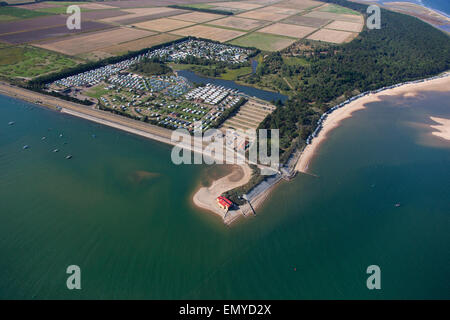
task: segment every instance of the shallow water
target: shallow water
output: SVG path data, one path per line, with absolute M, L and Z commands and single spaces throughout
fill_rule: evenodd
M 316 176 L 300 175 L 293 182 L 280 184 L 254 218 L 243 219 L 231 228 L 223 225 L 218 217 L 194 208 L 191 199 L 196 187 L 210 183 L 212 168 L 207 166 L 174 166 L 170 161 L 171 147 L 116 130 L 0 96 L 0 298 L 145 298 L 154 299 L 223 298 L 227 299 L 254 298 L 304 299 L 319 298 L 450 298 L 448 263 L 450 259 L 450 145 L 429 136 L 429 116 L 450 118 L 450 94 L 422 94 L 420 99 L 394 98 L 372 104 L 343 123 L 321 147 L 310 169 Z M 73 264 L 80 265 L 82 272 L 82 291 L 69 291 L 66 287 L 66 267 Z M 373 264 L 380 265 L 382 291 L 369 291 L 366 287 L 366 267 Z M 74 159 L 66 160 L 66 154 L 72 154 Z M 219 175 L 226 173 L 226 169 L 221 167 Z

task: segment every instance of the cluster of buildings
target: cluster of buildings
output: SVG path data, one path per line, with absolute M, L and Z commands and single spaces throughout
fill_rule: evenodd
M 245 62 L 253 51 L 253 50 L 230 45 L 199 40 L 194 40 L 190 39 L 185 41 L 174 44 L 170 46 L 155 50 L 151 56 L 155 56 L 172 61 L 182 60 L 190 56 L 198 58 L 234 63 L 238 63 Z
M 82 73 L 57 80 L 49 85 L 54 85 L 66 87 L 78 87 L 82 86 L 87 87 L 93 86 L 115 74 L 130 67 L 133 64 L 137 62 L 142 58 L 138 57 L 134 57 L 136 58 L 129 59 L 113 64 L 101 67 L 87 71 Z
M 150 59 L 156 57 L 171 61 L 176 61 L 190 56 L 218 61 L 224 61 L 232 63 L 238 63 L 247 61 L 248 57 L 252 52 L 252 50 L 229 45 L 191 39 L 161 48 L 146 52 L 135 57 L 121 61 L 116 63 L 101 67 L 55 81 L 49 85 L 53 85 L 67 87 L 88 86 L 92 86 L 123 70 L 127 69 L 134 64 L 146 58 Z M 173 93 L 178 92 L 174 89 Z
M 180 96 L 187 92 L 191 87 L 191 86 L 186 78 L 178 76 L 158 76 L 144 77 L 137 74 L 130 73 L 126 74 L 117 74 L 109 78 L 108 81 L 113 84 L 122 87 L 130 88 L 132 89 L 152 92 L 159 92 L 167 88 L 167 94 L 176 97 Z
M 238 91 L 220 86 L 215 86 L 209 83 L 205 86 L 196 88 L 192 90 L 185 95 L 185 98 L 189 100 L 193 100 L 197 102 L 203 102 L 214 105 L 218 104 L 227 97 L 231 94 L 237 95 Z M 239 101 L 238 97 L 235 98 Z

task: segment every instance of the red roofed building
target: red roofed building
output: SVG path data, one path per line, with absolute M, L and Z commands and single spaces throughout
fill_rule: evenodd
M 216 200 L 220 208 L 221 208 L 226 211 L 227 211 L 232 207 L 233 203 L 228 199 L 222 196 L 218 196 Z

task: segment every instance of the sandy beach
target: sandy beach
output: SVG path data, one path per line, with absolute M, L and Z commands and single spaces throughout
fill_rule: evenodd
M 243 214 L 239 208 L 231 210 L 227 213 L 218 206 L 216 202 L 216 198 L 227 191 L 246 184 L 250 179 L 252 175 L 252 171 L 250 167 L 246 165 L 234 165 L 231 172 L 227 175 L 215 181 L 208 187 L 202 187 L 198 190 L 196 192 L 193 197 L 193 203 L 200 208 L 210 211 L 220 216 L 227 225 Z
M 377 93 L 368 95 L 354 101 L 343 107 L 332 112 L 326 119 L 323 124 L 323 128 L 320 132 L 317 137 L 312 140 L 311 144 L 307 145 L 303 151 L 296 166 L 297 172 L 307 173 L 311 162 L 317 151 L 320 145 L 327 137 L 334 128 L 338 127 L 343 120 L 352 116 L 353 112 L 364 109 L 366 104 L 373 102 L 380 101 L 383 96 L 402 96 L 406 98 L 416 97 L 420 91 L 447 91 L 450 86 L 450 76 L 445 77 L 417 83 L 411 83 Z M 438 131 L 432 133 L 444 138 L 449 136 L 448 125 L 448 120 L 436 118 L 439 125 L 431 126 Z
M 168 144 L 174 145 L 170 138 L 173 131 L 167 129 L 127 118 L 96 109 L 91 106 L 85 106 L 42 94 L 9 85 L 5 83 L 0 83 L 0 93 L 34 103 L 40 100 L 40 104 L 54 109 L 61 108 L 61 112 L 82 118 Z M 377 93 L 364 96 L 329 114 L 323 124 L 322 130 L 303 151 L 295 168 L 299 172 L 307 173 L 311 162 L 321 144 L 334 128 L 338 127 L 343 120 L 352 116 L 354 112 L 365 108 L 366 103 L 380 101 L 383 96 L 401 96 L 408 98 L 418 96 L 420 91 L 447 91 L 450 86 L 450 76 L 417 83 L 411 83 Z M 235 165 L 231 173 L 213 182 L 211 186 L 199 188 L 193 197 L 193 203 L 198 207 L 214 213 L 220 216 L 228 225 L 239 217 L 248 213 L 251 209 L 244 206 L 231 210 L 227 214 L 216 205 L 216 198 L 224 192 L 246 184 L 252 176 L 252 169 L 247 165 Z M 450 141 L 450 120 L 441 118 L 431 118 L 438 124 L 430 126 L 437 131 L 432 134 Z M 255 208 L 261 206 L 263 202 L 269 195 L 269 190 L 263 194 L 251 205 Z
M 435 125 L 431 125 L 430 127 L 434 129 L 436 130 L 432 132 L 432 134 L 445 140 L 450 141 L 450 119 L 441 118 L 435 117 L 430 117 L 431 120 L 439 124 Z

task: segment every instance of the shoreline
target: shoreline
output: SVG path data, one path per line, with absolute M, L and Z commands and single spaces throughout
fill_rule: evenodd
M 396 96 L 401 95 L 405 97 L 416 97 L 419 91 L 447 91 L 450 86 L 450 73 L 445 73 L 444 75 L 428 79 L 420 80 L 397 85 L 395 87 L 382 90 L 376 93 L 370 93 L 350 102 L 330 113 L 322 123 L 322 128 L 316 137 L 312 139 L 311 143 L 304 148 L 295 167 L 295 171 L 303 173 L 309 173 L 309 166 L 316 154 L 322 142 L 326 140 L 331 131 L 339 126 L 343 120 L 352 117 L 352 113 L 366 108 L 366 104 L 381 101 L 383 96 Z M 436 129 L 443 127 L 443 123 L 439 126 L 431 126 Z M 439 132 L 435 132 L 434 135 L 439 136 Z
M 221 217 L 225 224 L 229 225 L 239 217 L 246 214 L 241 207 L 235 205 L 233 209 L 226 212 L 223 209 L 219 208 L 216 202 L 216 198 L 225 192 L 245 184 L 251 179 L 252 173 L 252 169 L 246 164 L 244 165 L 234 165 L 230 173 L 212 182 L 210 186 L 206 187 L 201 187 L 196 190 L 192 198 L 192 201 L 195 206 L 213 213 Z
M 339 126 L 343 120 L 352 116 L 353 112 L 364 109 L 367 103 L 380 101 L 382 96 L 390 96 L 402 94 L 406 97 L 415 97 L 418 91 L 446 91 L 450 86 L 450 73 L 443 74 L 426 79 L 413 81 L 379 89 L 375 92 L 367 92 L 351 98 L 350 102 L 344 103 L 338 108 L 322 115 L 325 119 L 319 122 L 315 132 L 320 129 L 317 135 L 313 138 L 309 137 L 310 143 L 303 149 L 295 167 L 295 172 L 309 173 L 309 165 L 315 156 L 320 145 L 332 130 Z M 10 97 L 22 100 L 45 107 L 80 118 L 98 123 L 170 145 L 178 144 L 171 141 L 172 130 L 159 127 L 96 109 L 90 106 L 85 106 L 0 82 L 0 93 Z M 236 188 L 245 184 L 251 179 L 252 171 L 246 163 L 245 165 L 236 165 L 232 172 L 223 177 L 212 182 L 211 186 L 197 189 L 192 198 L 194 205 L 199 208 L 219 215 L 227 226 L 242 216 L 246 216 L 254 212 L 254 209 L 261 207 L 279 181 L 267 189 L 255 195 L 251 202 L 234 208 L 227 213 L 219 208 L 216 203 L 216 197 L 229 190 Z M 184 145 L 185 148 L 195 152 L 203 152 L 200 150 L 195 150 L 192 146 Z M 237 169 L 242 172 L 240 178 L 236 179 Z

